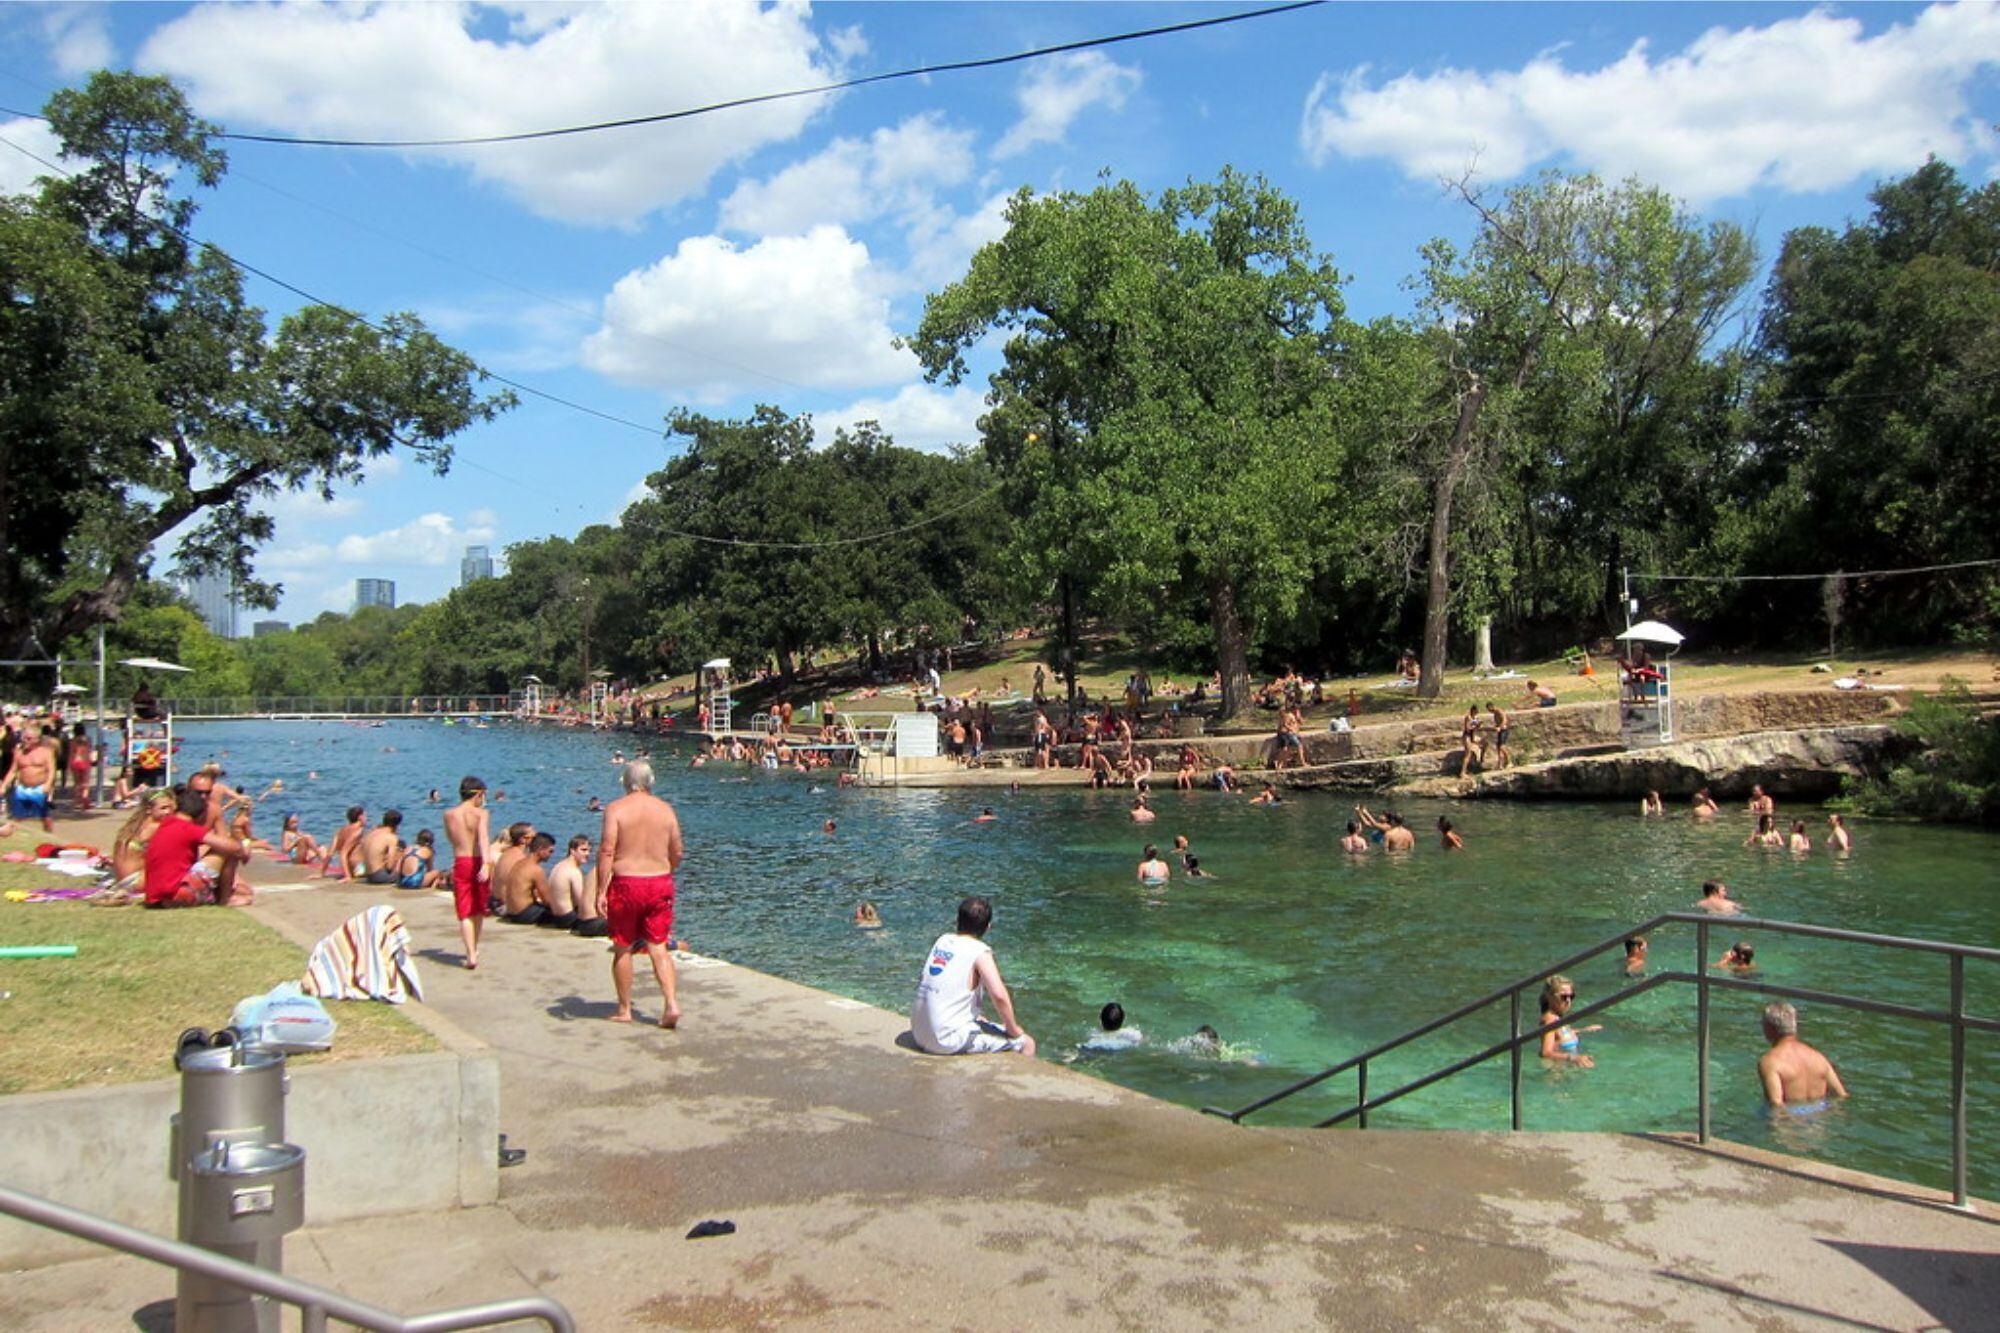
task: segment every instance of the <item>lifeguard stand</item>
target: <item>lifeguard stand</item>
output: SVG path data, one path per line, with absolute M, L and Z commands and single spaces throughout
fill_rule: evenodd
M 534 720 L 541 715 L 543 704 L 543 682 L 538 676 L 528 675 L 523 678 L 522 685 L 518 693 L 518 708 L 521 716 L 527 720 Z
M 593 672 L 589 687 L 589 711 L 590 725 L 594 728 L 606 725 L 609 721 L 607 708 L 608 690 L 607 678 L 609 673 L 601 669 Z
M 728 675 L 731 664 L 728 658 L 720 657 L 703 664 L 701 670 L 707 683 L 707 704 L 709 716 L 709 732 L 712 737 L 725 738 L 730 734 L 732 723 L 732 702 Z
M 1663 622 L 1648 619 L 1615 636 L 1627 650 L 1619 665 L 1619 709 L 1621 737 L 1628 748 L 1649 747 L 1673 742 L 1674 728 L 1670 655 L 1684 643 L 1684 636 Z M 1657 660 L 1649 655 L 1655 646 L 1666 650 Z

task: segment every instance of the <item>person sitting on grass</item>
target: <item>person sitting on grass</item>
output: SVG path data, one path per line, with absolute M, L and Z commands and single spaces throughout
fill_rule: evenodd
M 238 812 L 229 834 L 210 830 L 207 823 L 209 794 L 188 787 L 175 796 L 175 813 L 161 822 L 148 841 L 145 852 L 144 890 L 147 908 L 173 908 L 231 902 L 235 898 L 237 871 L 248 854 L 244 842 L 250 835 L 250 813 Z

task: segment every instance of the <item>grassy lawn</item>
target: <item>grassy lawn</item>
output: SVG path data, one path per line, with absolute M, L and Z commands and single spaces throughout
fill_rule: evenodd
M 223 1027 L 238 999 L 304 973 L 305 953 L 243 911 L 219 908 L 150 913 L 139 907 L 99 907 L 76 903 L 25 904 L 0 902 L 0 945 L 76 944 L 76 957 L 0 961 L 0 1041 L 0 1095 L 171 1077 L 173 1042 L 185 1027 Z M 339 1025 L 333 1052 L 291 1058 L 311 1062 L 437 1050 L 436 1039 L 387 1004 L 352 1002 L 328 1006 Z M 0 890 L 83 884 L 39 871 L 32 865 L 0 864 Z M 0 851 L 30 850 L 42 835 L 18 833 L 0 841 Z

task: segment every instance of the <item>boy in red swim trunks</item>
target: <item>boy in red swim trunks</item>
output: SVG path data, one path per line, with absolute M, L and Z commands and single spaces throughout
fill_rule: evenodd
M 667 948 L 672 932 L 675 899 L 674 872 L 683 858 L 681 830 L 672 805 L 652 794 L 654 771 L 644 760 L 625 765 L 622 781 L 627 794 L 605 806 L 596 876 L 614 948 L 612 970 L 618 1005 L 611 1021 L 632 1022 L 633 950 L 645 948 L 664 997 L 660 1026 L 674 1029 L 680 1020 L 675 967 Z
M 479 777 L 467 775 L 459 785 L 460 803 L 444 814 L 443 821 L 454 855 L 452 878 L 456 913 L 459 920 L 466 969 L 477 968 L 479 939 L 490 896 L 491 867 L 488 858 L 490 850 L 489 813 L 486 807 L 486 785 Z

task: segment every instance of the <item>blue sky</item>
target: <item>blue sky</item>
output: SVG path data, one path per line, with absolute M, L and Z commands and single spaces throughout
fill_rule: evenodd
M 730 416 L 766 401 L 832 426 L 874 416 L 900 441 L 934 449 L 973 438 L 981 387 L 928 387 L 892 338 L 915 327 L 925 293 L 959 274 L 1014 189 L 1088 188 L 1102 169 L 1153 190 L 1232 166 L 1262 174 L 1300 202 L 1312 239 L 1349 274 L 1348 307 L 1359 317 L 1399 311 L 1423 241 L 1470 232 L 1466 211 L 1438 183 L 1468 171 L 1497 188 L 1549 166 L 1640 176 L 1670 188 L 1699 213 L 1747 225 L 1768 259 L 1787 228 L 1859 216 L 1871 184 L 1941 155 L 1981 182 L 1994 174 L 2000 101 L 2000 7 L 1931 5 L 1336 5 L 1059 57 L 528 145 L 423 152 L 231 144 L 231 176 L 204 200 L 200 234 L 317 295 L 372 315 L 411 309 L 495 371 L 650 429 L 636 429 L 538 400 L 462 438 L 450 476 L 392 462 L 327 506 L 315 497 L 282 500 L 261 569 L 285 583 L 284 619 L 349 607 L 355 577 L 395 578 L 403 601 L 436 598 L 456 582 L 461 547 L 561 534 L 614 516 L 668 452 L 656 426 L 677 405 Z M 344 138 L 449 137 L 532 129 L 644 114 L 915 65 L 990 55 L 1228 12 L 1226 5 L 917 3 L 760 6 L 715 0 L 697 5 L 11 5 L 0 11 L 0 106 L 33 111 L 50 92 L 106 64 L 174 75 L 202 114 L 231 130 Z M 0 115 L 0 138 L 46 154 L 44 127 Z M 23 189 L 40 168 L 0 146 L 0 189 Z M 297 299 L 252 278 L 250 292 L 275 315 Z

